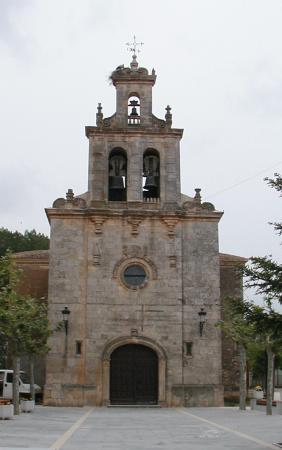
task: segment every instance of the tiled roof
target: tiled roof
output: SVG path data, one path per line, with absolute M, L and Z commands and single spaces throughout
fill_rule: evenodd
M 31 251 L 27 251 L 15 253 L 11 256 L 17 261 L 19 261 L 29 259 L 35 260 L 48 262 L 49 260 L 49 250 L 33 250 Z
M 242 257 L 240 256 L 227 254 L 223 253 L 219 253 L 220 263 L 220 265 L 241 265 L 245 264 L 248 260 L 248 258 Z

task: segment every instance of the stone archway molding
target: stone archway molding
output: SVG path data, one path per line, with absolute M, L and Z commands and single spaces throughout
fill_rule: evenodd
M 163 348 L 156 342 L 150 338 L 143 336 L 122 336 L 111 341 L 107 343 L 102 354 L 102 370 L 103 402 L 103 406 L 108 406 L 110 403 L 110 358 L 113 351 L 119 347 L 129 344 L 142 345 L 146 346 L 152 349 L 157 354 L 158 358 L 158 404 L 162 406 L 166 406 L 166 371 L 167 359 L 166 354 Z

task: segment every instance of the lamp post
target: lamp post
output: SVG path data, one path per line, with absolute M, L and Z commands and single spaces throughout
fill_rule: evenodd
M 199 329 L 200 337 L 202 337 L 203 333 L 204 325 L 206 321 L 205 316 L 206 318 L 206 311 L 204 311 L 204 308 L 200 308 L 202 309 L 198 312 L 199 318 Z
M 70 311 L 68 307 L 66 305 L 62 311 L 61 312 L 63 317 L 63 321 L 65 330 L 66 337 L 68 333 L 68 322 Z

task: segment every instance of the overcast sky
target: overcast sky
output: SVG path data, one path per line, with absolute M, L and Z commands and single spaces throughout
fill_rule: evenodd
M 94 125 L 97 103 L 102 101 L 104 117 L 112 115 L 115 107 L 115 90 L 108 80 L 110 72 L 120 64 L 129 65 L 131 57 L 124 44 L 134 36 L 145 43 L 138 58 L 140 65 L 156 70 L 157 82 L 153 90 L 153 110 L 156 115 L 163 119 L 167 103 L 172 107 L 174 127 L 185 129 L 182 144 L 182 192 L 192 196 L 195 187 L 201 187 L 204 200 L 210 201 L 225 213 L 220 224 L 220 251 L 244 256 L 272 254 L 276 259 L 281 259 L 281 246 L 268 221 L 281 220 L 281 200 L 276 192 L 268 187 L 262 179 L 282 170 L 282 0 L 144 0 L 137 2 L 122 0 L 0 0 L 0 121 L 1 162 L 0 175 L 1 199 L 1 225 L 12 230 L 34 229 L 49 234 L 49 226 L 44 211 L 57 198 L 63 196 L 68 188 L 73 188 L 76 195 L 87 190 L 88 142 L 84 134 L 84 125 Z

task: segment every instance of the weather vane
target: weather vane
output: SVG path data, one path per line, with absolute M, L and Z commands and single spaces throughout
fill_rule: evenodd
M 131 43 L 127 42 L 126 44 L 128 48 L 126 49 L 129 51 L 133 52 L 133 55 L 136 56 L 136 50 L 139 54 L 140 50 L 136 47 L 141 46 L 145 44 L 142 42 L 136 42 L 136 37 L 134 34 L 133 38 L 133 42 Z

